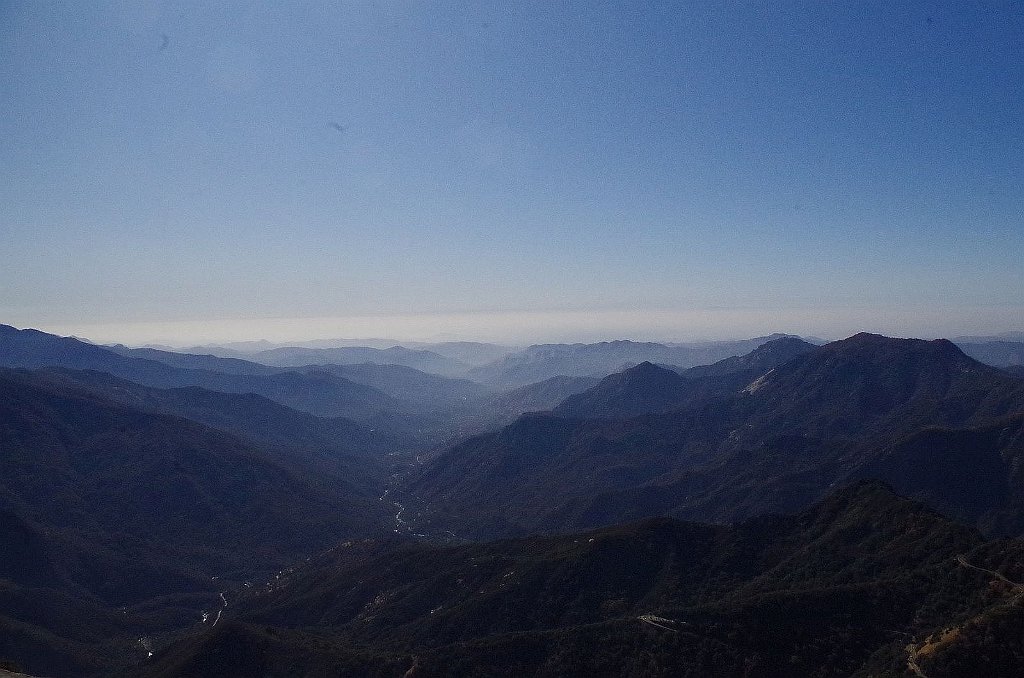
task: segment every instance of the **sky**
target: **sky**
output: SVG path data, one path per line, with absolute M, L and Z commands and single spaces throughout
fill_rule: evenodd
M 736 338 L 780 331 L 834 338 L 866 330 L 901 336 L 987 334 L 1024 328 L 1024 2 L 555 2 L 422 2 L 407 0 L 266 3 L 146 2 L 61 3 L 0 1 L 0 322 L 109 341 L 166 342 L 375 336 L 513 341 Z

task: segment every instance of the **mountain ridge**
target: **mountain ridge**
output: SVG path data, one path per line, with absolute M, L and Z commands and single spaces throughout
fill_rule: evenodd
M 359 419 L 369 418 L 383 410 L 401 408 L 396 400 L 370 387 L 327 373 L 307 375 L 292 370 L 265 374 L 233 374 L 201 369 L 185 369 L 154 360 L 121 355 L 108 349 L 74 339 L 59 337 L 34 330 L 21 330 L 8 326 L 0 326 L 0 366 L 14 368 L 29 368 L 60 367 L 101 371 L 148 386 L 159 388 L 198 386 L 211 390 L 241 393 L 254 392 L 287 406 L 321 416 L 342 416 Z
M 515 387 L 557 376 L 594 376 L 603 377 L 621 370 L 623 365 L 633 365 L 646 361 L 658 364 L 670 364 L 686 368 L 749 352 L 761 344 L 787 335 L 770 335 L 746 340 L 726 342 L 710 342 L 671 345 L 654 342 L 636 342 L 628 340 L 619 340 L 586 344 L 538 344 L 510 354 L 496 361 L 470 370 L 468 376 L 484 383 Z
M 678 370 L 658 366 L 646 361 L 634 367 L 604 378 L 601 382 L 585 392 L 571 396 L 554 408 L 553 412 L 561 416 L 581 418 L 626 418 L 684 407 L 699 399 L 725 395 L 790 359 L 814 349 L 813 345 L 793 337 L 783 337 L 762 344 L 746 355 L 727 358 L 710 365 Z
M 407 482 L 406 491 L 422 515 L 417 530 L 450 530 L 468 536 L 492 536 L 542 530 L 583 529 L 660 513 L 701 520 L 730 521 L 761 512 L 795 510 L 820 497 L 831 483 L 843 481 L 887 444 L 929 426 L 970 429 L 1024 410 L 1024 381 L 973 360 L 948 341 L 893 340 L 864 333 L 796 355 L 756 381 L 758 388 L 745 384 L 731 393 L 710 392 L 684 408 L 622 419 L 601 420 L 540 414 L 525 416 L 504 429 L 472 438 L 429 461 Z M 473 527 L 455 517 L 459 515 L 474 515 Z

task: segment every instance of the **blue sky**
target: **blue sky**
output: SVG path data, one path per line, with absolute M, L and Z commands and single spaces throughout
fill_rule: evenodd
M 861 329 L 925 336 L 1020 329 L 1024 323 L 1024 2 L 433 3 L 392 0 L 327 3 L 1 3 L 0 12 L 0 321 L 110 340 L 290 338 L 327 334 L 421 338 L 439 335 L 527 341 L 570 338 L 702 338 L 786 331 L 838 336 Z

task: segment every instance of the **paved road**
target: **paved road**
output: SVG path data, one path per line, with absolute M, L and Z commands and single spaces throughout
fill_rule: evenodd
M 977 566 L 972 564 L 967 561 L 964 555 L 957 555 L 956 560 L 960 565 L 970 569 L 977 570 L 988 574 L 1012 586 L 1017 592 L 1019 597 L 1024 592 L 1024 585 L 1010 580 L 1000 573 L 995 571 Z
M 228 602 L 225 595 L 226 592 L 222 592 L 219 594 L 223 604 L 222 608 L 217 611 L 216 617 L 212 625 L 211 624 L 211 628 L 216 626 L 220 619 L 224 610 L 228 607 Z
M 664 618 L 649 614 L 637 616 L 637 620 L 643 623 L 665 630 L 673 632 L 679 632 L 678 628 L 673 627 L 674 624 L 677 627 L 683 625 L 687 625 L 687 622 L 683 622 Z
M 1013 587 L 1016 593 L 1014 601 L 1024 596 L 1024 584 L 1012 581 L 1002 574 L 996 571 L 978 566 L 967 561 L 965 554 L 957 555 L 955 559 L 960 566 L 982 572 Z M 918 649 L 916 645 L 912 643 L 907 646 L 907 668 L 919 678 L 928 678 L 922 670 L 916 661 L 917 657 Z

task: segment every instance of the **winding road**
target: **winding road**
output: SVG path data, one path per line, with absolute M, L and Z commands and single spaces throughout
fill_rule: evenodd
M 955 557 L 955 561 L 961 566 L 968 569 L 979 571 L 1007 584 L 1013 588 L 1015 595 L 1011 602 L 1015 602 L 1024 595 L 1024 584 L 1019 583 L 1009 579 L 1004 575 L 999 572 L 972 564 L 966 558 L 966 554 L 960 554 Z M 918 651 L 916 644 L 912 643 L 907 646 L 907 667 L 913 674 L 919 678 L 928 678 L 917 663 Z
M 972 569 L 986 573 L 1012 586 L 1017 591 L 1017 598 L 1024 594 L 1024 584 L 1012 581 L 1000 573 L 995 571 L 977 566 L 970 563 L 966 560 L 965 555 L 958 555 L 955 560 L 962 566 L 966 568 Z
M 215 627 L 221 618 L 223 612 L 228 606 L 228 602 L 226 598 L 226 591 L 219 594 L 223 604 L 222 608 L 219 609 L 212 625 L 211 624 L 211 628 Z M 204 612 L 204 622 L 208 618 Z

